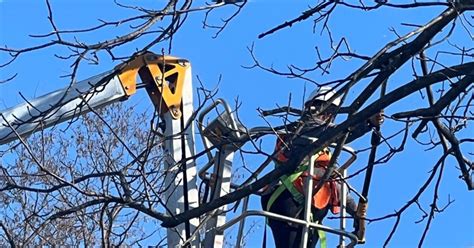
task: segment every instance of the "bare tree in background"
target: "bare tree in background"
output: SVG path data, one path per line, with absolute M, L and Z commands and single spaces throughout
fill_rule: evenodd
M 389 245 L 407 208 L 421 208 L 425 229 L 418 242 L 421 247 L 434 217 L 452 202 L 440 204 L 438 194 L 443 171 L 449 164 L 445 162 L 448 157 L 454 157 L 460 178 L 469 191 L 474 188 L 472 177 L 472 142 L 472 107 L 474 96 L 474 68 L 472 44 L 458 44 L 451 35 L 459 30 L 470 35 L 472 41 L 472 12 L 474 5 L 472 0 L 445 2 L 415 1 L 407 3 L 323 1 L 268 30 L 258 35 L 260 39 L 305 21 L 311 21 L 329 37 L 328 57 L 317 50 L 314 65 L 308 68 L 292 65 L 283 71 L 263 64 L 252 46 L 249 50 L 254 63 L 250 68 L 258 68 L 283 77 L 296 78 L 321 86 L 329 85 L 337 89 L 337 95 L 342 96 L 344 103 L 339 112 L 345 116 L 341 123 L 321 136 L 297 156 L 291 158 L 287 166 L 281 166 L 264 175 L 255 175 L 258 165 L 253 167 L 240 187 L 227 195 L 175 216 L 168 215 L 161 197 L 166 187 L 163 182 L 161 143 L 163 139 L 155 130 L 159 122 L 154 114 L 131 116 L 133 111 L 116 106 L 102 110 L 94 110 L 89 114 L 80 118 L 63 133 L 56 129 L 43 131 L 27 139 L 14 143 L 0 154 L 11 159 L 1 164 L 0 189 L 2 219 L 0 220 L 1 236 L 0 245 L 22 246 L 27 245 L 133 245 L 160 233 L 160 229 L 146 230 L 150 226 L 173 227 L 192 218 L 204 216 L 218 207 L 236 202 L 257 191 L 284 174 L 292 172 L 307 154 L 313 153 L 334 142 L 342 144 L 352 128 L 376 113 L 406 99 L 410 95 L 419 94 L 421 102 L 427 102 L 428 109 L 417 105 L 386 117 L 391 121 L 401 123 L 401 129 L 381 132 L 382 145 L 389 147 L 385 154 L 378 156 L 377 164 L 387 163 L 398 153 L 403 152 L 405 144 L 411 139 L 428 149 L 438 149 L 439 159 L 415 195 L 393 213 L 378 217 L 367 217 L 368 223 L 395 218 L 394 225 L 384 244 Z M 103 21 L 96 26 L 73 30 L 59 30 L 54 17 L 54 5 L 46 1 L 52 33 L 33 36 L 52 40 L 36 46 L 24 48 L 14 48 L 15 44 L 6 44 L 0 51 L 10 55 L 10 60 L 1 62 L 0 68 L 14 66 L 15 60 L 37 50 L 45 50 L 51 47 L 67 47 L 71 53 L 57 57 L 71 63 L 70 81 L 75 82 L 78 68 L 88 63 L 100 64 L 99 57 L 106 55 L 113 61 L 126 62 L 162 43 L 170 44 L 167 53 L 171 51 L 173 35 L 178 32 L 189 15 L 195 12 L 205 12 L 204 27 L 215 28 L 217 37 L 249 2 L 235 4 L 217 3 L 212 5 L 194 6 L 192 2 L 174 0 L 153 9 L 117 4 L 117 8 L 128 8 L 140 13 L 126 19 L 114 21 Z M 429 22 L 421 25 L 409 25 L 411 31 L 405 34 L 397 34 L 398 38 L 388 43 L 375 54 L 367 55 L 359 54 L 350 48 L 348 39 L 333 40 L 329 22 L 338 9 L 373 11 L 384 8 L 422 10 L 434 7 L 444 9 Z M 130 32 L 112 35 L 109 39 L 92 43 L 69 39 L 70 35 L 93 34 L 120 25 L 130 25 Z M 352 72 L 345 77 L 323 82 L 314 79 L 314 73 L 329 74 L 334 63 L 345 63 L 349 59 L 358 63 L 350 63 Z M 262 116 L 276 115 L 285 121 L 271 128 L 282 130 L 296 119 L 290 115 L 291 105 L 280 109 L 261 112 Z M 233 13 L 219 23 L 212 23 L 208 18 L 221 7 L 231 8 Z M 272 160 L 273 151 L 263 151 L 256 142 L 242 150 L 242 154 L 258 153 Z M 391 81 L 403 66 L 412 68 L 412 79 L 405 82 Z M 148 38 L 132 55 L 116 52 L 123 46 L 139 41 Z M 435 188 L 430 206 L 420 206 L 419 199 L 432 184 Z M 203 90 L 200 107 L 213 97 L 211 93 Z M 269 133 L 251 133 L 249 140 L 259 140 Z M 0 81 L 14 84 L 15 74 Z M 366 168 L 362 168 L 348 179 L 364 172 Z M 381 95 L 382 88 L 392 89 Z M 355 87 L 362 89 L 353 93 Z M 206 154 L 199 151 L 198 156 Z
M 28 245 L 41 246 L 80 246 L 80 244 L 97 245 L 132 245 L 158 230 L 147 231 L 139 223 L 154 221 L 136 212 L 132 212 L 117 202 L 106 202 L 103 198 L 117 196 L 116 200 L 123 201 L 130 198 L 139 199 L 147 198 L 150 204 L 159 201 L 147 191 L 159 190 L 163 174 L 161 163 L 160 143 L 149 130 L 148 117 L 143 114 L 137 116 L 132 107 L 125 109 L 119 105 L 113 105 L 92 114 L 82 116 L 75 127 L 63 132 L 57 128 L 40 133 L 13 147 L 9 155 L 15 158 L 14 163 L 4 163 L 2 167 L 2 208 L 5 212 L 2 225 L 18 246 Z

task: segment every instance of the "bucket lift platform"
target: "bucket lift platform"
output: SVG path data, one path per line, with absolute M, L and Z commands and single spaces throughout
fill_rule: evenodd
M 198 120 L 198 126 L 209 161 L 197 174 L 212 192 L 203 194 L 210 200 L 220 197 L 240 187 L 250 184 L 254 180 L 248 180 L 242 185 L 231 184 L 232 167 L 234 152 L 240 148 L 253 134 L 257 133 L 266 132 L 274 134 L 274 130 L 267 127 L 259 127 L 246 130 L 240 122 L 236 119 L 227 103 L 223 99 L 219 99 L 210 106 L 203 110 Z M 243 203 L 240 215 L 230 220 L 226 221 L 226 214 L 227 206 L 224 206 L 209 214 L 205 220 L 200 220 L 207 223 L 201 226 L 206 230 L 203 247 L 212 247 L 219 248 L 223 247 L 224 239 L 224 231 L 238 223 L 239 227 L 235 247 L 241 247 L 245 222 L 246 218 L 252 216 L 263 216 L 267 218 L 272 218 L 304 226 L 303 240 L 307 240 L 310 227 L 340 236 L 338 247 L 354 247 L 357 243 L 357 236 L 350 232 L 346 231 L 346 195 L 348 188 L 347 184 L 343 183 L 341 189 L 341 201 L 340 224 L 338 229 L 312 222 L 308 213 L 304 220 L 276 214 L 268 211 L 256 210 L 249 210 L 249 196 L 243 199 Z M 347 177 L 347 170 L 351 164 L 355 161 L 356 155 L 353 149 L 347 146 L 343 146 L 342 150 L 350 155 L 350 158 L 346 161 L 338 168 L 336 173 L 342 178 Z M 220 113 L 217 118 L 213 120 L 205 127 L 203 123 L 205 117 L 211 110 L 215 109 L 219 105 L 223 105 L 225 111 Z M 257 174 L 261 173 L 263 169 L 271 163 L 271 159 L 267 159 L 255 172 Z M 305 206 L 311 206 L 311 197 L 305 197 Z M 308 195 L 312 187 L 311 182 L 305 185 Z M 313 176 L 313 167 L 308 165 L 308 173 Z M 211 151 L 212 147 L 216 149 L 216 155 L 212 155 Z M 314 163 L 315 155 L 308 161 Z M 212 173 L 206 173 L 210 168 L 214 168 Z M 360 196 L 354 189 L 350 189 L 353 191 Z M 345 245 L 348 240 L 349 244 Z

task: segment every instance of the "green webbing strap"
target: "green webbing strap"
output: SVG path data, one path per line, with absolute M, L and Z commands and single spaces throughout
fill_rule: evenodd
M 325 232 L 319 229 L 317 229 L 318 236 L 319 238 L 320 248 L 327 248 L 327 241 L 326 237 Z M 317 222 L 318 224 L 322 225 L 322 221 L 321 220 Z M 311 221 L 313 221 L 313 220 L 312 216 L 313 217 L 311 214 Z
M 302 173 L 308 169 L 308 165 L 305 163 L 306 164 L 301 164 L 296 170 L 296 171 L 288 176 L 286 175 L 281 176 L 280 179 L 283 184 L 293 196 L 294 200 L 301 204 L 305 203 L 304 202 L 304 195 L 297 190 L 293 184 L 293 183 Z M 272 204 L 281 193 L 282 193 L 283 189 L 277 194 L 274 198 L 275 192 L 270 199 L 275 198 L 272 202 Z M 329 152 L 329 148 L 325 148 L 321 151 L 325 152 Z M 275 163 L 276 166 L 282 166 L 278 163 Z M 306 162 L 309 164 L 311 160 L 310 160 Z
M 289 175 L 284 175 L 279 178 L 282 183 L 272 194 L 267 204 L 267 208 L 265 208 L 269 211 L 272 205 L 285 189 L 285 188 L 290 192 L 296 202 L 301 203 L 305 202 L 304 201 L 304 195 L 302 194 L 294 187 L 293 183 L 306 169 L 307 171 L 307 166 L 305 165 L 300 165 L 295 172 Z M 277 163 L 276 164 L 277 166 L 281 166 Z
M 327 241 L 326 236 L 324 231 L 318 229 L 317 231 L 318 233 L 320 245 L 321 248 L 326 248 L 327 246 Z M 321 224 L 320 222 L 319 224 Z
M 285 175 L 280 178 L 285 188 L 290 192 L 294 199 L 296 201 L 301 204 L 304 203 L 304 195 L 297 190 L 293 184 L 294 181 L 306 170 L 306 166 L 300 166 L 297 171 L 293 173 L 288 176 Z
M 266 210 L 269 211 L 271 207 L 276 200 L 282 193 L 286 188 L 287 187 L 283 184 L 281 184 L 272 194 L 268 202 L 267 203 Z M 327 241 L 326 237 L 325 232 L 321 230 L 317 230 L 319 239 L 320 245 L 321 248 L 327 248 Z M 266 230 L 265 228 L 263 247 L 265 248 L 266 246 Z M 320 224 L 321 224 L 321 222 L 317 222 Z
M 295 200 L 300 203 L 304 203 L 304 195 L 299 192 L 294 186 L 293 183 L 303 172 L 307 170 L 308 166 L 306 165 L 300 165 L 295 172 L 288 176 L 284 175 L 280 177 L 282 184 L 278 186 L 278 188 L 274 191 L 270 197 L 269 201 L 267 203 L 266 210 L 269 211 L 271 207 L 276 200 L 283 192 L 286 188 L 290 192 Z M 324 231 L 317 229 L 320 245 L 321 248 L 327 248 L 327 241 L 326 236 Z M 277 165 L 278 167 L 278 163 L 274 163 Z M 266 242 L 264 242 L 264 243 L 266 247 Z M 322 222 L 317 222 L 320 224 Z M 264 236 L 266 236 L 266 232 L 265 234 Z M 326 150 L 327 148 L 323 149 Z

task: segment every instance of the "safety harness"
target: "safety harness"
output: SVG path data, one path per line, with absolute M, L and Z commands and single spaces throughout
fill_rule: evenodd
M 266 209 L 269 211 L 273 204 L 284 191 L 284 190 L 288 190 L 291 194 L 294 200 L 300 204 L 304 204 L 304 178 L 310 176 L 307 172 L 309 163 L 305 162 L 297 167 L 296 171 L 291 174 L 281 176 L 280 179 L 281 184 L 277 187 L 270 197 L 267 203 Z M 331 211 L 335 214 L 339 213 L 340 205 L 337 186 L 335 182 L 331 181 L 324 183 L 320 190 L 313 196 L 312 203 L 314 207 L 321 210 L 327 207 L 328 204 L 331 203 Z M 311 178 L 315 181 L 315 185 L 317 185 L 329 164 L 331 158 L 331 154 L 329 148 L 325 148 L 319 152 L 314 164 L 315 168 L 315 174 Z M 285 155 L 282 148 L 283 144 L 281 137 L 280 137 L 277 142 L 275 150 L 277 151 L 276 156 L 277 162 L 275 162 L 275 166 L 282 166 L 283 163 L 289 160 Z M 326 248 L 326 237 L 324 231 L 318 230 L 319 241 L 322 248 Z
M 267 210 L 269 210 L 272 205 L 285 189 L 290 192 L 294 200 L 300 204 L 304 204 L 304 178 L 310 176 L 307 171 L 308 167 L 307 162 L 303 162 L 292 174 L 280 176 L 280 181 L 281 183 L 272 194 L 267 204 Z M 319 209 L 324 209 L 331 202 L 331 211 L 335 214 L 339 213 L 340 202 L 339 201 L 339 192 L 336 183 L 332 181 L 325 182 L 321 189 L 314 195 L 312 200 L 313 206 Z M 331 159 L 331 154 L 329 148 L 325 148 L 319 152 L 315 160 L 314 166 L 315 168 L 315 175 L 312 176 L 316 186 L 325 172 L 328 165 Z M 276 146 L 276 156 L 277 162 L 274 164 L 281 167 L 283 163 L 288 161 L 288 159 L 284 153 L 282 148 L 283 144 L 282 139 L 278 139 Z

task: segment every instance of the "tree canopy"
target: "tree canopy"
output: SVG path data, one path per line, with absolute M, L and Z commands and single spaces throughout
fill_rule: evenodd
M 205 218 L 218 208 L 229 203 L 229 209 L 241 209 L 241 200 L 293 170 L 305 157 L 333 143 L 343 145 L 348 135 L 360 124 L 381 111 L 385 112 L 385 122 L 379 134 L 381 141 L 376 158 L 368 215 L 368 246 L 402 245 L 405 234 L 417 223 L 417 233 L 409 245 L 442 244 L 472 245 L 474 241 L 468 234 L 474 229 L 473 201 L 469 191 L 473 191 L 472 132 L 474 88 L 473 1 L 307 1 L 303 3 L 244 1 L 225 1 L 211 2 L 180 0 L 135 2 L 131 1 L 115 1 L 96 3 L 67 3 L 49 0 L 41 3 L 14 2 L 6 0 L 0 3 L 0 84 L 2 109 L 29 100 L 42 93 L 69 86 L 80 80 L 114 68 L 150 51 L 157 54 L 178 56 L 189 60 L 193 66 L 196 116 L 207 106 L 223 95 L 232 103 L 234 112 L 249 133 L 247 143 L 237 151 L 233 181 L 237 188 L 226 195 L 201 204 L 183 213 L 171 216 L 162 195 L 166 191 L 163 140 L 170 139 L 159 132 L 160 116 L 143 94 L 135 99 L 100 109 L 91 109 L 89 114 L 78 116 L 71 121 L 0 146 L 0 210 L 0 244 L 15 246 L 38 245 L 93 245 L 113 246 L 145 244 L 161 245 L 166 243 L 164 228 L 172 228 L 193 218 Z M 259 168 L 274 157 L 275 134 L 299 123 L 304 101 L 312 90 L 323 86 L 331 86 L 343 100 L 334 128 L 322 133 L 297 156 L 292 157 L 286 166 Z M 369 134 L 351 143 L 359 158 L 343 180 L 361 192 L 370 147 Z M 428 235 L 435 228 L 438 214 L 454 220 L 444 222 L 458 227 L 440 227 L 449 233 L 460 232 L 455 242 Z M 202 144 L 198 144 L 195 158 L 201 167 L 207 154 Z M 370 229 L 382 222 L 382 231 Z M 256 240 L 246 236 L 250 247 Z M 266 131 L 260 131 L 254 126 L 264 126 Z M 20 91 L 16 99 L 10 93 Z M 10 124 L 4 120 L 0 122 L 6 127 Z M 298 130 L 290 134 L 298 137 Z

